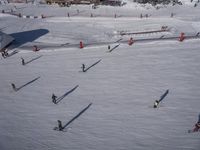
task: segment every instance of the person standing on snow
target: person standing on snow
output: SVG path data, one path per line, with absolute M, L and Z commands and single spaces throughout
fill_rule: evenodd
M 34 45 L 33 47 L 33 51 L 36 52 L 40 50 L 37 45 Z
M 156 108 L 158 107 L 160 101 L 159 100 L 155 100 L 154 105 L 153 107 Z
M 58 97 L 53 94 L 52 95 L 52 101 L 55 105 L 56 103 L 56 99 Z
M 169 92 L 169 90 L 165 90 L 167 91 L 161 96 L 159 100 L 155 100 L 154 105 L 154 106 L 152 107 L 157 108 L 159 104 L 166 96 Z
M 14 91 L 17 91 L 16 87 L 14 83 L 11 83 L 11 85 Z
M 7 51 L 5 50 L 4 49 L 1 53 L 3 58 L 6 58 L 8 55 Z
M 4 56 L 7 57 L 10 55 L 8 53 L 5 49 L 4 54 Z
M 62 123 L 60 120 L 56 120 L 58 121 L 58 127 L 59 131 L 62 131 L 63 130 Z
M 5 56 L 4 52 L 1 52 L 3 58 L 5 58 Z
M 110 50 L 110 45 L 108 45 L 108 50 Z
M 25 65 L 25 62 L 23 58 L 21 56 L 22 64 L 23 65 Z
M 200 114 L 199 112 L 198 121 L 195 125 L 194 130 L 193 128 L 193 132 L 198 132 L 200 129 Z
M 83 72 L 85 72 L 85 64 L 82 64 L 82 68 L 81 66 Z
M 143 16 L 144 15 L 140 14 L 140 18 L 143 18 Z

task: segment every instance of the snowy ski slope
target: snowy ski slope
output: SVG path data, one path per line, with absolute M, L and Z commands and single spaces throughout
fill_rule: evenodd
M 158 150 L 200 150 L 200 133 L 187 133 L 194 125 L 200 112 L 200 78 L 200 39 L 189 39 L 179 43 L 178 39 L 156 41 L 136 42 L 131 46 L 127 45 L 129 38 L 138 39 L 179 36 L 181 31 L 188 35 L 195 35 L 200 29 L 199 5 L 194 9 L 193 5 L 171 6 L 157 10 L 155 8 L 147 9 L 138 5 L 119 7 L 102 6 L 94 10 L 89 6 L 74 6 L 67 8 L 60 8 L 56 6 L 15 4 L 16 12 L 25 15 L 48 15 L 53 17 L 42 19 L 19 18 L 15 16 L 6 14 L 0 14 L 0 29 L 4 32 L 13 36 L 16 40 L 9 48 L 9 53 L 17 52 L 7 58 L 0 58 L 0 131 L 0 150 L 7 150 L 100 150 L 147 150 L 151 149 Z M 155 30 L 159 29 L 163 26 L 168 26 L 170 32 L 120 36 L 118 31 L 137 32 Z M 61 120 L 65 125 L 91 103 L 93 103 L 87 110 L 66 127 L 67 132 L 60 132 L 52 129 L 57 126 L 57 120 Z M 157 110 L 153 108 L 153 103 L 169 88 L 169 93 L 164 99 Z M 51 97 L 53 92 L 58 98 L 78 85 L 78 87 L 67 95 L 57 104 L 53 104 Z M 0 5 L 0 10 L 14 8 L 13 4 Z M 15 83 L 16 87 L 22 87 L 17 92 L 13 91 L 10 83 Z M 90 68 L 85 72 L 80 71 L 83 63 Z M 33 52 L 33 45 L 38 45 L 41 51 Z M 152 15 L 148 18 L 140 18 L 140 13 Z M 112 48 L 119 44 L 112 52 L 108 52 L 108 43 Z M 82 49 L 78 48 L 81 40 L 86 47 Z M 28 64 L 21 66 L 21 56 Z M 171 11 L 175 14 L 173 18 L 170 17 Z M 89 17 L 92 12 L 96 17 Z M 67 17 L 68 12 L 74 16 Z M 115 12 L 118 17 L 114 18 Z M 123 41 L 118 41 L 121 37 Z

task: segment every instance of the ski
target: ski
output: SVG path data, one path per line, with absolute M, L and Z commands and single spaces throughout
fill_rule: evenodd
M 57 131 L 66 132 L 71 129 L 70 127 L 62 129 L 63 130 L 59 130 L 59 128 L 58 127 L 54 127 L 53 130 Z

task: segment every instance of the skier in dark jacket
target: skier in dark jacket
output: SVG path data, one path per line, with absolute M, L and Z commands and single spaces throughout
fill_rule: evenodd
M 165 90 L 167 91 L 161 96 L 159 100 L 155 100 L 154 105 L 154 106 L 152 107 L 157 108 L 159 104 L 166 96 L 169 92 L 169 90 Z
M 3 58 L 5 58 L 5 56 L 4 52 L 1 52 Z
M 4 49 L 1 53 L 3 58 L 6 58 L 8 55 L 7 51 L 5 50 Z
M 34 45 L 33 47 L 33 51 L 36 52 L 40 50 L 37 45 Z
M 4 54 L 4 56 L 7 57 L 10 55 L 8 53 L 5 49 Z
M 11 85 L 14 91 L 17 91 L 16 87 L 14 83 L 11 83 Z
M 22 64 L 23 65 L 25 65 L 25 62 L 23 58 L 21 56 Z
M 82 64 L 82 71 L 85 72 L 85 64 Z
M 60 120 L 56 120 L 58 121 L 58 127 L 59 131 L 62 131 L 63 130 L 62 123 Z
M 56 99 L 58 97 L 53 94 L 52 95 L 52 101 L 55 105 L 56 103 Z

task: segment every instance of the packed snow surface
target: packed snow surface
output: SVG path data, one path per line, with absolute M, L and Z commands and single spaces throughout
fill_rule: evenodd
M 14 37 L 15 41 L 8 47 L 10 56 L 6 58 L 1 57 L 0 62 L 0 149 L 5 150 L 128 150 L 200 150 L 200 132 L 188 134 L 188 130 L 193 128 L 200 112 L 200 50 L 200 38 L 187 39 L 180 43 L 177 38 L 165 40 L 149 40 L 156 38 L 163 38 L 178 37 L 182 31 L 187 36 L 195 36 L 200 30 L 200 6 L 187 5 L 185 0 L 185 5 L 165 6 L 156 10 L 153 6 L 134 4 L 121 7 L 101 6 L 93 10 L 91 5 L 65 7 L 61 8 L 56 5 L 51 6 L 38 4 L 0 4 L 0 11 L 5 10 L 4 14 L 0 13 L 0 27 L 1 31 Z M 57 120 L 61 120 L 64 125 L 91 103 L 92 105 L 65 128 L 65 132 L 52 130 L 57 126 Z M 169 92 L 157 109 L 153 109 L 153 103 L 169 88 Z M 144 32 L 160 30 L 162 26 L 167 26 L 167 31 L 163 32 L 135 34 L 129 35 L 120 35 L 121 32 L 126 33 Z M 57 104 L 53 104 L 51 97 L 53 93 L 59 97 L 66 93 L 70 92 Z M 20 13 L 24 16 L 38 16 L 45 15 L 45 19 L 20 18 L 15 15 Z M 134 40 L 143 39 L 150 39 L 136 42 L 129 46 L 128 41 L 131 36 Z M 19 90 L 15 92 L 10 83 L 14 83 Z M 39 51 L 33 52 L 33 45 L 38 45 Z M 82 64 L 89 68 L 86 72 L 82 72 Z M 81 50 L 78 45 L 81 40 L 85 47 Z M 117 47 L 108 53 L 108 46 Z M 26 65 L 21 65 L 21 58 L 25 59 Z M 144 17 L 147 13 L 148 17 L 140 18 L 141 13 Z M 170 17 L 172 12 L 174 16 Z M 76 89 L 72 89 L 78 85 Z

